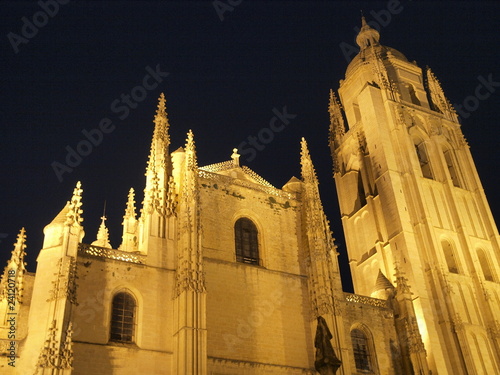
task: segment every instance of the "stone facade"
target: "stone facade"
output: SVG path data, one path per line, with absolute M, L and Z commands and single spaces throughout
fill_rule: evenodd
M 213 375 L 314 374 L 404 374 L 499 373 L 500 326 L 494 312 L 500 307 L 499 237 L 456 116 L 433 74 L 407 61 L 401 53 L 378 43 L 379 34 L 364 23 L 357 40 L 362 50 L 351 63 L 339 90 L 340 102 L 332 91 L 330 99 L 330 141 L 337 187 L 356 294 L 343 292 L 334 242 L 321 202 L 316 175 L 305 139 L 301 139 L 301 179 L 292 177 L 280 190 L 241 163 L 236 149 L 228 161 L 199 168 L 193 132 L 188 132 L 185 147 L 171 152 L 165 99 L 162 93 L 157 107 L 141 211 L 136 211 L 135 192 L 131 189 L 125 205 L 122 245 L 112 250 L 104 217 L 94 242 L 84 243 L 82 185 L 77 185 L 70 200 L 44 231 L 44 244 L 38 256 L 36 274 L 27 273 L 24 264 L 25 233 L 22 229 L 0 283 L 0 372 L 7 374 L 209 374 Z
M 422 69 L 398 51 L 379 44 L 379 33 L 364 22 L 357 39 L 361 50 L 349 65 L 338 91 L 340 103 L 332 91 L 330 103 L 331 124 L 330 131 L 330 145 L 335 167 L 335 179 L 355 290 L 358 294 L 371 295 L 373 286 L 368 280 L 375 280 L 380 272 L 391 278 L 397 268 L 404 274 L 412 288 L 411 298 L 423 344 L 415 346 L 426 350 L 428 364 L 433 373 L 475 374 L 500 372 L 500 347 L 496 331 L 500 301 L 499 235 L 479 179 L 470 151 L 460 128 L 456 113 L 445 96 L 439 82 L 429 68 Z

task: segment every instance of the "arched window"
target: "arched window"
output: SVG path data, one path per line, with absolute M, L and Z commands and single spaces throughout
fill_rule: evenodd
M 454 273 L 459 273 L 459 271 L 456 259 L 454 254 L 452 245 L 449 241 L 445 240 L 442 240 L 441 242 L 445 258 L 448 268 L 449 272 Z
M 370 350 L 369 342 L 367 337 L 365 333 L 360 329 L 355 328 L 351 332 L 351 338 L 356 369 L 365 372 L 373 372 L 372 364 L 372 360 Z
M 427 150 L 423 141 L 418 139 L 414 139 L 415 148 L 416 152 L 422 173 L 424 178 L 433 179 L 433 175 Z
M 248 218 L 241 218 L 236 221 L 234 229 L 235 233 L 236 261 L 240 262 L 259 265 L 259 256 L 258 233 L 256 225 Z
M 449 148 L 444 150 L 444 155 L 448 170 L 454 186 L 459 187 L 461 187 L 460 181 L 458 176 L 457 169 L 455 165 L 453 157 L 452 152 Z
M 482 270 L 485 280 L 492 281 L 494 281 L 493 275 L 487 258 L 485 253 L 482 249 L 478 249 L 477 252 L 478 257 Z
M 123 342 L 134 342 L 136 305 L 135 299 L 128 293 L 124 292 L 120 292 L 113 297 L 112 304 L 110 336 L 110 341 Z

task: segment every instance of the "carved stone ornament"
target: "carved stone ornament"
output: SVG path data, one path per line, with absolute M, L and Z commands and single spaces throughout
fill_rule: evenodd
M 457 332 L 462 331 L 464 328 L 464 324 L 459 314 L 457 314 L 459 313 L 455 314 L 451 320 L 454 331 Z
M 57 331 L 56 324 L 56 320 L 53 321 L 49 329 L 48 336 L 46 340 L 40 353 L 37 365 L 37 371 L 34 373 L 37 374 L 40 368 L 57 368 L 58 362 L 58 343 L 56 335 Z
M 82 216 L 83 212 L 81 208 L 82 204 L 81 200 L 82 198 L 82 194 L 83 190 L 81 188 L 81 183 L 82 182 L 78 181 L 74 190 L 73 195 L 69 204 L 69 209 L 66 215 L 65 225 L 71 226 L 72 225 L 80 225 L 83 220 Z
M 36 367 L 35 375 L 40 373 L 41 369 L 55 369 L 63 370 L 72 368 L 73 361 L 72 338 L 72 324 L 70 323 L 65 333 L 64 341 L 60 343 L 57 337 L 57 324 L 55 319 L 54 319 L 49 329 L 47 337 L 40 353 Z
M 345 134 L 345 124 L 342 111 L 342 108 L 333 90 L 330 90 L 329 111 L 330 116 L 330 120 L 329 137 L 330 147 L 332 151 L 339 147 L 343 138 Z
M 74 257 L 70 257 L 69 261 L 63 263 L 63 259 L 59 259 L 57 265 L 58 271 L 52 275 L 56 276 L 52 283 L 53 287 L 49 292 L 49 297 L 46 302 L 54 301 L 66 297 L 71 304 L 78 305 L 77 300 L 77 285 L 76 280 L 78 279 L 76 262 Z
M 492 339 L 499 339 L 500 341 L 500 321 L 496 320 L 492 322 L 491 322 L 488 327 L 488 333 Z

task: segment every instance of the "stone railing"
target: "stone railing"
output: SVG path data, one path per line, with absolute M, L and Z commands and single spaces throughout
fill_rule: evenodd
M 134 263 L 139 264 L 144 264 L 146 257 L 143 255 L 107 248 L 80 243 L 78 249 L 78 253 L 83 256 L 89 256 L 110 259 L 126 262 Z
M 388 308 L 388 306 L 387 301 L 375 298 L 348 293 L 344 293 L 346 302 L 351 302 L 363 304 L 378 307 L 384 308 Z

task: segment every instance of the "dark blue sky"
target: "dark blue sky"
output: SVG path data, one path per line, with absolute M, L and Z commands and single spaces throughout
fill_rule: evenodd
M 70 198 L 76 181 L 82 181 L 85 242 L 94 241 L 105 201 L 112 246 L 120 244 L 122 218 L 128 190 L 132 186 L 138 193 L 138 206 L 142 200 L 144 173 L 153 127 L 152 121 L 160 91 L 165 93 L 171 127 L 172 150 L 182 146 L 189 128 L 194 131 L 200 165 L 229 160 L 233 148 L 265 129 L 276 112 L 289 112 L 289 124 L 249 161 L 250 151 L 242 155 L 242 162 L 279 188 L 299 172 L 299 139 L 306 136 L 318 174 L 324 205 L 341 253 L 343 271 L 348 269 L 327 141 L 329 119 L 327 109 L 329 88 L 337 89 L 348 62 L 340 46 L 353 45 L 362 9 L 368 20 L 379 19 L 382 44 L 396 48 L 422 67 L 430 65 L 453 104 L 461 104 L 470 95 L 474 96 L 481 77 L 500 83 L 500 42 L 499 23 L 500 6 L 498 2 L 416 1 L 387 2 L 321 1 L 220 1 L 225 4 L 237 4 L 219 16 L 212 1 L 128 1 L 61 1 L 56 12 L 53 1 L 42 1 L 43 5 L 34 1 L 3 1 L 0 6 L 1 31 L 0 47 L 2 99 L 0 106 L 0 160 L 1 174 L 0 197 L 0 268 L 4 265 L 20 227 L 27 228 L 28 270 L 35 271 L 36 257 L 42 244 L 42 231 Z M 495 87 L 493 93 L 462 121 L 463 131 L 468 140 L 494 215 L 500 216 L 500 200 L 495 196 L 499 181 L 500 154 L 498 150 L 500 89 Z M 70 171 L 57 176 L 53 169 L 54 162 L 65 163 L 68 147 L 74 149 L 85 139 L 84 130 L 90 132 L 108 119 L 111 131 Z M 142 81 L 151 69 L 160 71 L 157 80 Z M 124 109 L 125 95 L 133 93 L 136 99 Z

